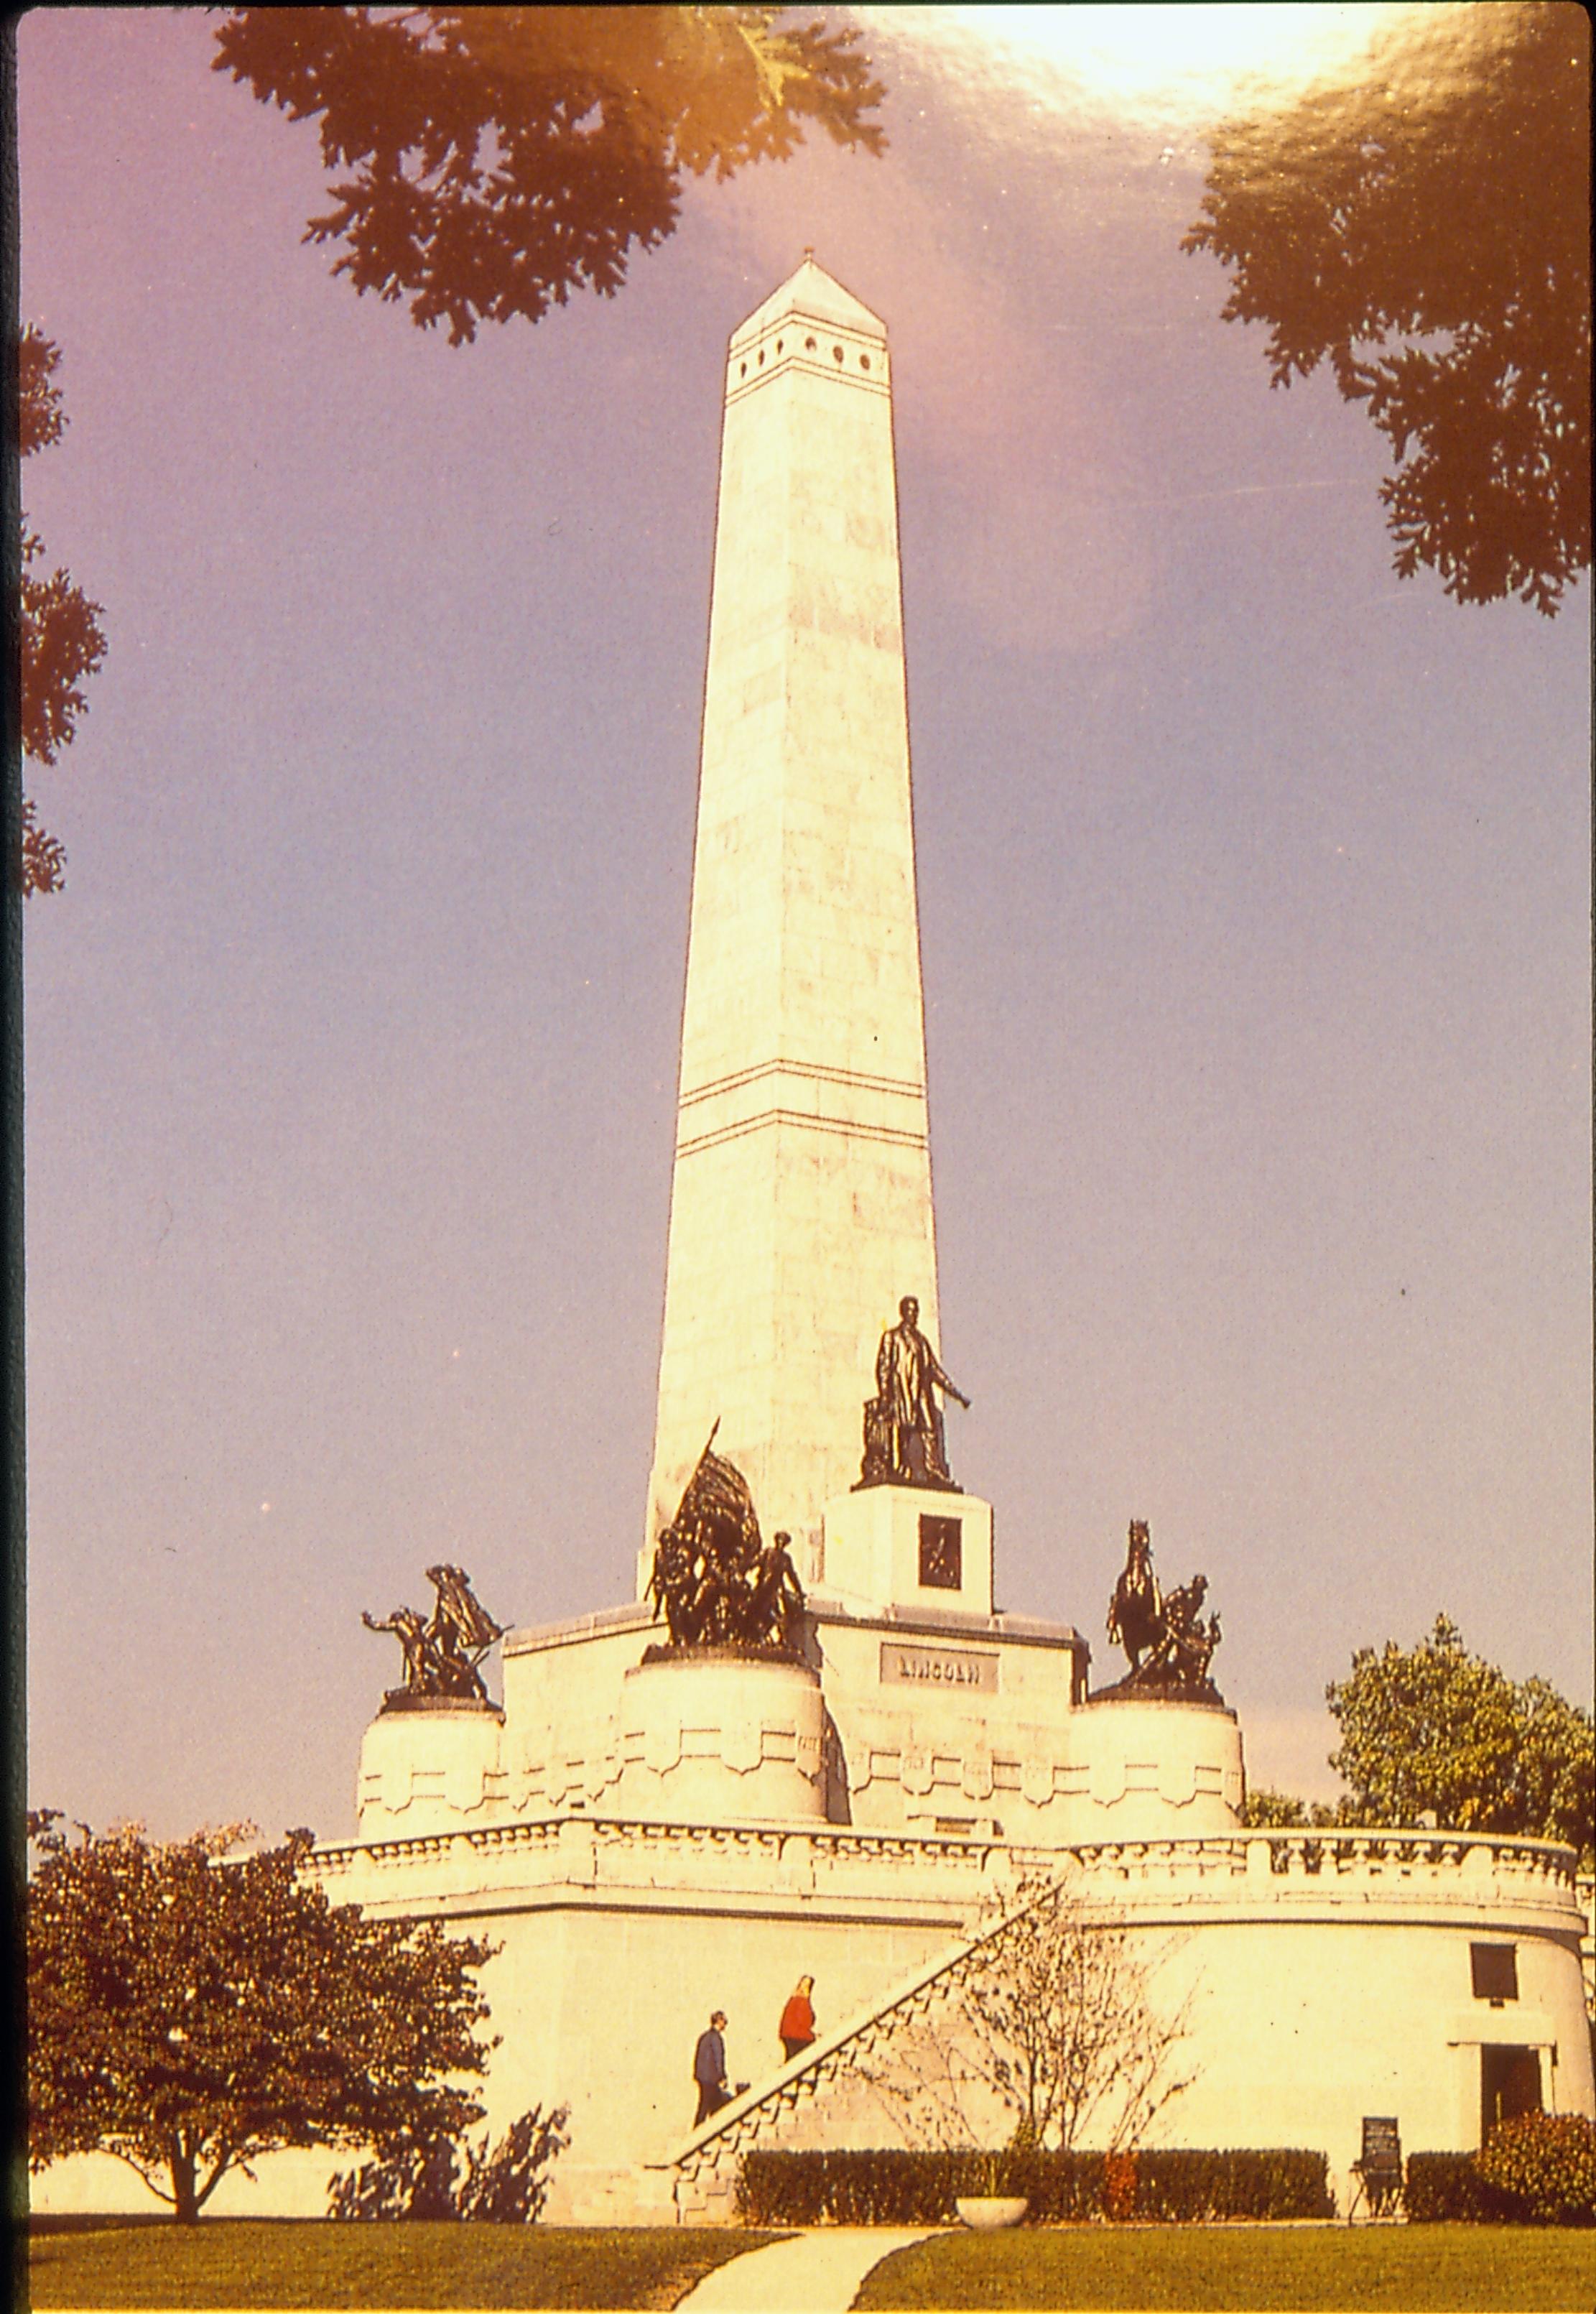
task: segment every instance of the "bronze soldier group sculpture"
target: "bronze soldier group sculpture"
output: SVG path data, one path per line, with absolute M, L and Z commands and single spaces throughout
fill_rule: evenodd
M 1153 1567 L 1149 1528 L 1145 1522 L 1133 1521 L 1130 1527 L 1126 1565 L 1118 1578 L 1108 1609 L 1107 1633 L 1111 1641 L 1124 1647 L 1132 1666 L 1118 1691 L 1174 1695 L 1189 1700 L 1216 1701 L 1220 1699 L 1208 1673 L 1221 1634 L 1218 1615 L 1201 1616 L 1208 1585 L 1203 1574 L 1166 1595 L 1161 1594 Z
M 648 1593 L 667 1626 L 670 1650 L 725 1646 L 796 1656 L 802 1650 L 804 1594 L 790 1555 L 790 1535 L 780 1532 L 764 1546 L 747 1481 L 732 1462 L 713 1453 L 714 1429 L 673 1519 L 659 1535 Z
M 948 1467 L 942 1412 L 935 1393 L 939 1387 L 967 1410 L 970 1401 L 943 1370 L 927 1337 L 919 1328 L 919 1302 L 910 1294 L 899 1303 L 899 1324 L 883 1332 L 877 1358 L 875 1398 L 866 1402 L 864 1412 L 864 1452 L 860 1487 L 890 1483 L 957 1489 Z
M 388 1691 L 390 1698 L 401 1700 L 419 1697 L 468 1701 L 488 1701 L 479 1666 L 489 1649 L 504 1630 L 481 1607 L 463 1568 L 441 1563 L 425 1570 L 436 1595 L 430 1619 L 407 1605 L 396 1608 L 388 1618 L 380 1620 L 363 1611 L 362 1622 L 372 1630 L 391 1632 L 399 1638 L 403 1655 L 404 1684 Z

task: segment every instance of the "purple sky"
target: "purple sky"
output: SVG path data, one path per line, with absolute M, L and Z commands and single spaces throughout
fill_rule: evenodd
M 1224 275 L 1177 246 L 1198 204 L 1205 147 L 1167 89 L 1115 110 L 1055 24 L 1051 63 L 911 11 L 874 24 L 893 149 L 881 163 L 823 151 L 690 195 L 681 231 L 622 290 L 457 349 L 339 280 L 299 234 L 324 198 L 314 139 L 210 72 L 204 14 L 58 10 L 19 29 L 23 309 L 61 343 L 69 433 L 24 472 L 32 520 L 105 611 L 111 651 L 67 762 L 34 786 L 71 855 L 67 893 L 28 907 L 31 1793 L 83 1818 L 350 1828 L 358 1736 L 396 1664 L 357 1618 L 423 1595 L 426 1563 L 460 1559 L 501 1621 L 538 1622 L 630 1596 L 651 1447 L 724 340 L 810 244 L 892 331 L 945 1357 L 977 1405 L 949 1422 L 957 1472 L 996 1504 L 1001 1603 L 1078 1622 L 1112 1677 L 1101 1622 L 1131 1516 L 1147 1517 L 1166 1579 L 1205 1569 L 1226 1630 L 1215 1672 L 1244 1719 L 1254 1776 L 1327 1790 L 1322 1691 L 1360 1644 L 1416 1640 L 1442 1607 L 1509 1673 L 1591 1688 L 1587 596 L 1550 623 L 1519 604 L 1460 610 L 1429 576 L 1398 585 L 1375 497 L 1384 445 L 1324 380 L 1271 393 L 1258 334 L 1219 324 Z

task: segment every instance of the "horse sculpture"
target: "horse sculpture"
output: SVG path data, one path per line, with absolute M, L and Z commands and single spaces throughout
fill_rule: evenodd
M 1107 1630 L 1110 1642 L 1123 1647 L 1129 1658 L 1133 1674 L 1139 1669 L 1142 1654 L 1153 1647 L 1163 1632 L 1163 1604 L 1151 1558 L 1149 1525 L 1144 1522 L 1132 1521 L 1129 1531 L 1127 1561 L 1117 1580 L 1107 1611 Z
M 1107 1632 L 1111 1641 L 1124 1647 L 1131 1665 L 1122 1687 L 1216 1700 L 1208 1670 L 1222 1633 L 1217 1613 L 1204 1619 L 1201 1611 L 1207 1592 L 1206 1577 L 1200 1574 L 1166 1596 L 1161 1594 L 1153 1568 L 1149 1528 L 1145 1522 L 1131 1523 L 1127 1559 L 1108 1606 Z

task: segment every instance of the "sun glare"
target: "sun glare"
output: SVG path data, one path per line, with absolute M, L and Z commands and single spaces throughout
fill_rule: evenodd
M 1315 79 L 1354 73 L 1373 38 L 1394 21 L 1418 13 L 1415 0 L 1354 0 L 1354 4 L 1314 4 L 1312 0 L 1248 0 L 1248 5 L 1186 0 L 1176 4 L 1006 5 L 868 8 L 858 11 L 877 42 L 901 41 L 950 66 L 959 61 L 1027 84 L 1036 97 L 1098 106 L 1182 125 L 1227 109 L 1243 91 L 1251 98 L 1285 102 Z

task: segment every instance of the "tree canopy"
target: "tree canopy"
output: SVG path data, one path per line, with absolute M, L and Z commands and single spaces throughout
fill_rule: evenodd
M 630 252 L 657 248 L 676 228 L 683 175 L 726 178 L 755 159 L 787 157 L 815 128 L 842 146 L 878 154 L 884 131 L 866 117 L 883 99 L 854 29 L 789 24 L 780 6 L 637 6 L 615 7 L 230 8 L 217 30 L 215 65 L 295 120 L 318 119 L 324 166 L 347 173 L 332 184 L 333 208 L 308 221 L 306 239 L 342 245 L 332 269 L 390 302 L 406 301 L 419 327 L 446 320 L 452 344 L 472 340 L 480 321 L 536 320 L 579 287 L 612 296 L 624 280 Z
M 1342 1820 L 1336 1806 L 1322 1803 L 1308 1803 L 1296 1796 L 1271 1786 L 1249 1786 L 1245 1795 L 1241 1814 L 1242 1824 L 1248 1828 L 1308 1828 L 1331 1825 Z
M 1343 398 L 1362 402 L 1393 449 L 1398 466 L 1380 486 L 1399 577 L 1432 566 L 1459 601 L 1481 604 L 1517 594 L 1549 616 L 1591 555 L 1590 27 L 1583 10 L 1563 0 L 1503 0 L 1503 5 L 1407 10 L 1374 40 L 1355 83 L 1314 86 L 1294 104 L 1235 119 L 1214 135 L 1203 209 L 1181 246 L 1214 254 L 1233 276 L 1223 319 L 1266 322 L 1271 384 L 1286 386 L 1327 362 Z
M 1326 1696 L 1342 1738 L 1329 1762 L 1350 1788 L 1337 1821 L 1411 1826 L 1428 1815 L 1439 1826 L 1559 1841 L 1590 1859 L 1596 1799 L 1596 1732 L 1592 1718 L 1539 1677 L 1514 1684 L 1498 1667 L 1466 1650 L 1460 1630 L 1442 1613 L 1418 1648 L 1358 1649 L 1347 1679 L 1328 1684 Z
M 22 738 L 24 755 L 40 765 L 53 765 L 88 705 L 81 684 L 100 665 L 108 648 L 100 623 L 102 606 L 89 600 L 64 568 L 40 577 L 31 568 L 44 554 L 43 542 L 23 517 L 21 548 Z M 18 447 L 23 459 L 58 441 L 67 423 L 61 391 L 54 378 L 61 358 L 57 345 L 31 324 L 23 328 L 19 342 Z M 24 893 L 57 891 L 63 884 L 66 853 L 61 842 L 40 825 L 32 798 L 24 799 L 22 875 Z
M 53 1810 L 29 1817 L 39 1860 L 27 1890 L 29 2159 L 35 2169 L 68 2154 L 102 2150 L 128 2163 L 182 2221 L 192 2222 L 226 2173 L 280 2147 L 375 2146 L 451 2136 L 481 2118 L 483 2110 L 459 2081 L 485 2071 L 489 2049 L 474 2030 L 489 2014 L 472 1975 L 492 1948 L 427 1925 L 369 1918 L 352 1906 L 335 1906 L 301 1874 L 312 1835 L 291 1832 L 282 1845 L 242 1857 L 228 1854 L 249 1826 L 198 1833 L 178 1844 L 152 1843 L 136 1825 L 67 1840 Z

